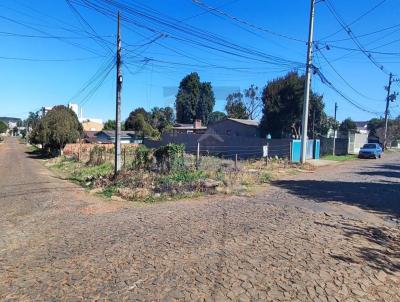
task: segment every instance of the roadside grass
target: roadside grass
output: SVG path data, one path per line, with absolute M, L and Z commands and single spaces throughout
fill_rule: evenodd
M 347 155 L 327 155 L 322 157 L 323 160 L 328 160 L 337 161 L 341 162 L 346 161 L 356 160 L 357 159 L 357 155 L 351 154 Z

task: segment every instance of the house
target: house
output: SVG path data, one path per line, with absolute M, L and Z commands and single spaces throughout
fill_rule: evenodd
M 212 132 L 221 136 L 233 136 L 256 137 L 260 137 L 259 122 L 254 120 L 228 118 L 223 120 L 216 122 L 208 126 L 208 131 L 212 131 Z
M 7 125 L 8 129 L 7 133 L 12 136 L 16 136 L 20 135 L 20 129 L 18 128 L 22 121 L 20 118 L 8 117 L 0 117 L 0 121 L 1 121 Z
M 177 123 L 172 127 L 172 133 L 175 134 L 202 134 L 206 132 L 207 128 L 206 126 L 203 126 L 201 120 L 196 119 L 193 124 L 189 124 Z
M 367 134 L 368 136 L 369 132 L 368 127 L 368 122 L 364 121 L 355 121 L 354 123 L 356 124 L 357 128 L 357 132 L 363 134 Z
M 102 128 L 104 127 L 103 123 L 99 123 L 94 121 L 92 121 L 89 119 L 86 120 L 82 122 L 81 123 L 84 131 L 90 131 L 99 132 L 104 129 Z
M 115 130 L 104 130 L 100 131 L 85 131 L 84 134 L 84 138 L 85 142 L 89 143 L 108 144 L 113 144 L 115 141 Z M 121 131 L 121 144 L 141 144 L 142 142 L 142 138 L 136 135 L 135 131 Z

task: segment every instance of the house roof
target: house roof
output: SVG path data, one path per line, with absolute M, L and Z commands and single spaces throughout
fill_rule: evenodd
M 259 124 L 259 122 L 255 120 L 245 119 L 239 119 L 230 118 L 226 119 L 229 120 L 239 123 L 246 125 L 259 127 L 258 126 Z
M 87 138 L 95 138 L 97 133 L 100 131 L 84 131 L 84 137 Z
M 366 128 L 368 124 L 368 122 L 366 121 L 354 121 L 355 125 L 356 123 L 357 128 Z
M 195 128 L 194 124 L 190 124 L 176 123 L 175 125 L 174 123 L 173 129 L 186 130 L 192 130 L 196 129 L 196 130 L 200 129 L 204 129 L 204 130 L 208 128 L 206 126 L 202 126 L 198 127 Z
M 135 131 L 121 131 L 121 137 L 128 137 L 135 136 Z M 101 133 L 101 132 L 105 134 L 110 137 L 115 137 L 115 130 L 103 130 L 96 133 Z

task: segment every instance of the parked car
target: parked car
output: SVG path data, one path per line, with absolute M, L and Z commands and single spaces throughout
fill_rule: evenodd
M 369 143 L 367 144 L 366 144 L 360 149 L 358 157 L 361 158 L 381 158 L 383 150 L 381 146 L 377 143 Z

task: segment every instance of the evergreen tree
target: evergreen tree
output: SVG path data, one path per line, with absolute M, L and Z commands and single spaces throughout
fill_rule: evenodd
M 202 120 L 202 122 L 206 124 L 208 120 L 208 116 L 212 111 L 215 104 L 215 100 L 211 84 L 209 83 L 201 83 L 198 74 L 194 72 L 183 78 L 180 84 L 175 103 L 176 109 L 176 119 L 178 123 L 193 123 L 194 119 L 198 118 Z
M 248 119 L 249 118 L 244 101 L 243 100 L 243 94 L 240 92 L 235 92 L 228 95 L 226 101 L 227 99 L 227 102 L 225 108 L 228 118 L 244 119 Z

